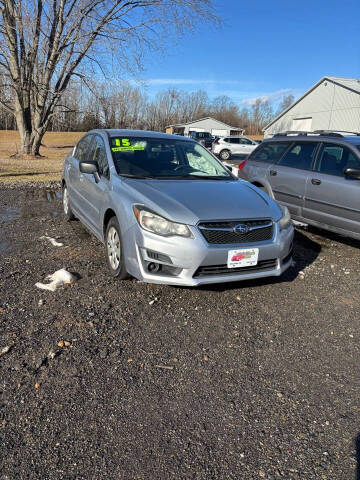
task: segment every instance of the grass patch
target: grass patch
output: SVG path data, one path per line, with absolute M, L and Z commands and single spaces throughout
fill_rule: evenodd
M 19 135 L 17 131 L 0 131 L 0 183 L 7 183 L 29 181 L 38 181 L 42 182 L 53 181 L 60 181 L 62 172 L 64 159 L 85 132 L 47 132 L 44 137 L 42 142 L 44 146 L 40 147 L 40 154 L 44 157 L 38 158 L 9 158 L 19 151 L 20 145 Z

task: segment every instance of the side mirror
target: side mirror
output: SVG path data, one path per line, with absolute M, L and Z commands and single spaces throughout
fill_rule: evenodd
M 97 163 L 93 162 L 80 162 L 79 167 L 79 169 L 81 173 L 90 174 L 95 174 L 97 171 L 98 173 L 98 167 Z
M 90 174 L 94 175 L 97 184 L 100 180 L 99 171 L 97 162 L 89 162 L 83 161 L 85 162 L 80 162 L 79 167 L 79 169 L 81 173 Z
M 344 175 L 346 178 L 357 179 L 355 180 L 360 180 L 360 169 L 348 168 L 347 167 L 344 171 Z

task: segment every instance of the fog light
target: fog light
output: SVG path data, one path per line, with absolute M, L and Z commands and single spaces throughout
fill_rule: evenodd
M 162 265 L 157 263 L 151 262 L 150 262 L 147 267 L 148 271 L 151 273 L 155 273 L 161 270 Z

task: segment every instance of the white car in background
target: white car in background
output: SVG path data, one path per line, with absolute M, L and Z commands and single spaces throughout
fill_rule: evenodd
M 225 161 L 229 160 L 232 156 L 237 155 L 243 155 L 247 156 L 258 146 L 257 142 L 251 139 L 244 136 L 234 135 L 230 136 L 221 137 L 214 141 L 212 145 L 212 153 L 220 157 L 221 160 Z

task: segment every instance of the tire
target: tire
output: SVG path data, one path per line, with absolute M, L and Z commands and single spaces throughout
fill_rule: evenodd
M 66 221 L 71 221 L 75 219 L 75 217 L 72 211 L 70 201 L 68 190 L 68 189 L 65 183 L 62 190 L 63 196 L 63 210 Z
M 222 159 L 220 160 L 229 160 L 231 157 L 231 152 L 228 150 L 223 150 L 219 153 L 219 157 Z
M 121 233 L 119 224 L 117 219 L 114 215 L 109 221 L 106 228 L 105 239 L 105 245 L 106 255 L 107 261 L 111 276 L 116 277 L 121 280 L 129 277 L 125 267 L 124 256 L 124 252 L 122 246 Z

